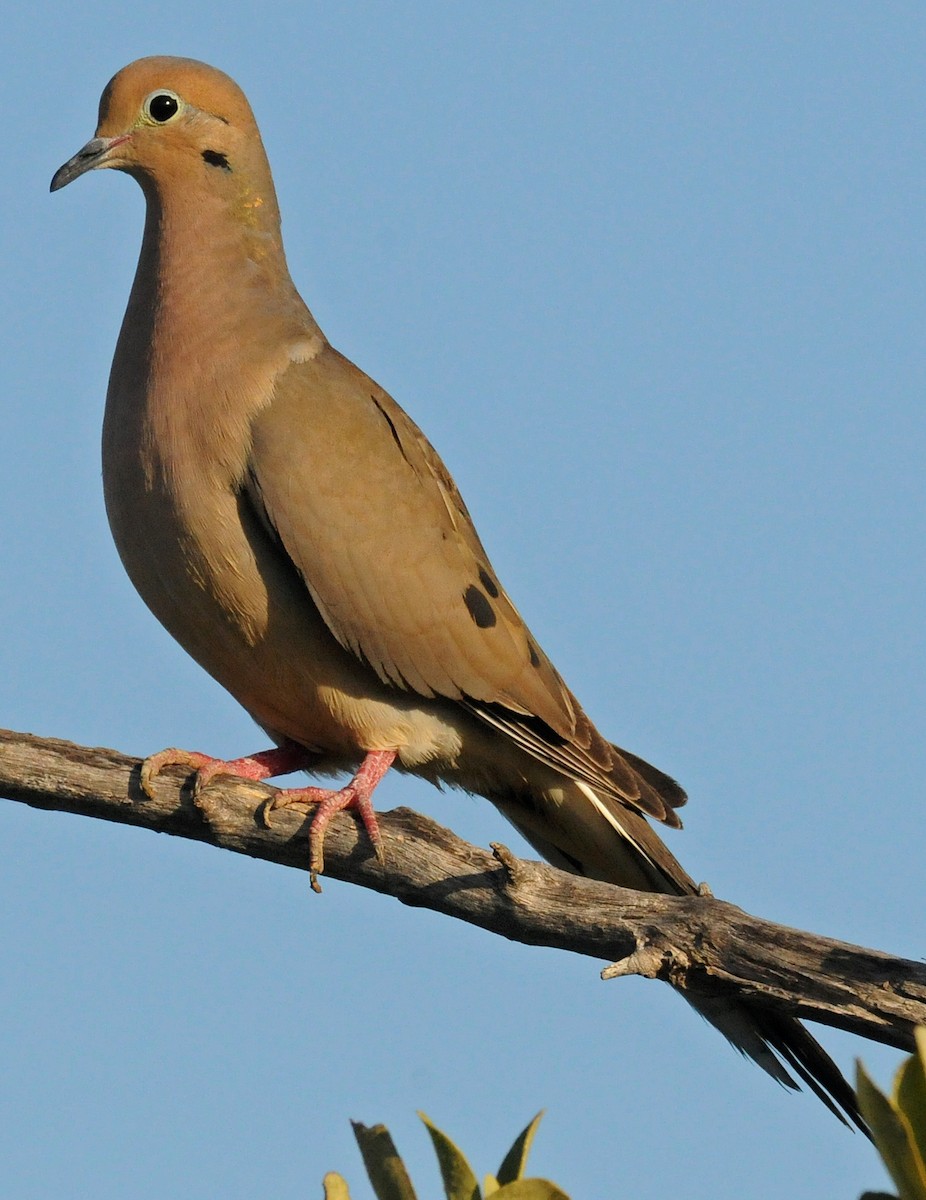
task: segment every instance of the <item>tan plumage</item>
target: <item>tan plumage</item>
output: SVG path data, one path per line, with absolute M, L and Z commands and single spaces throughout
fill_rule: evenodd
M 124 565 L 147 605 L 187 651 L 240 701 L 285 753 L 308 751 L 322 773 L 376 763 L 366 797 L 394 755 L 397 768 L 485 795 L 552 861 L 568 869 L 627 886 L 683 894 L 696 891 L 692 880 L 646 822 L 647 815 L 673 826 L 686 795 L 668 775 L 602 739 L 537 643 L 500 585 L 453 481 L 420 430 L 379 386 L 330 346 L 289 279 L 270 170 L 247 99 L 226 75 L 192 60 L 149 57 L 119 71 L 102 94 L 97 135 L 55 175 L 53 191 L 93 167 L 114 167 L 135 176 L 146 194 L 147 215 L 141 256 L 111 372 L 103 437 L 104 483 L 108 517 Z M 860 1123 L 853 1095 L 833 1063 L 800 1025 L 741 1002 L 698 1006 L 738 1046 L 784 1083 L 792 1080 L 770 1047 L 833 1107 Z M 272 751 L 251 770 L 271 775 Z

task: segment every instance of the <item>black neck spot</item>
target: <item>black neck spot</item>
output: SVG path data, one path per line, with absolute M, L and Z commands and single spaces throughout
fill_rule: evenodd
M 205 162 L 212 166 L 221 168 L 227 171 L 232 171 L 226 155 L 217 151 L 207 149 L 202 152 L 202 157 Z

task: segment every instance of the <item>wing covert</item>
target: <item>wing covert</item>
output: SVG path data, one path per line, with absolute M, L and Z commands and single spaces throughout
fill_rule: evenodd
M 331 632 L 344 647 L 364 660 L 388 683 L 419 693 L 500 705 L 516 714 L 539 718 L 561 737 L 572 738 L 577 717 L 570 694 L 498 582 L 454 482 L 421 431 L 382 388 L 327 344 L 313 360 L 293 363 L 276 380 L 271 399 L 253 422 L 248 478 L 243 486 L 294 562 Z

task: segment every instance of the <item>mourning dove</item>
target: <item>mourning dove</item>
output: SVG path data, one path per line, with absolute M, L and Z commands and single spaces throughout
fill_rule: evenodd
M 624 886 L 678 895 L 696 895 L 697 887 L 645 818 L 676 826 L 685 795 L 674 779 L 602 738 L 530 632 L 501 586 L 449 472 L 418 428 L 384 390 L 330 345 L 292 283 L 284 255 L 276 195 L 261 139 L 246 97 L 226 74 L 190 59 L 151 56 L 128 65 L 104 88 L 95 136 L 53 176 L 53 192 L 91 169 L 111 167 L 136 177 L 148 203 L 143 245 L 111 372 L 103 432 L 104 491 L 113 536 L 128 574 L 152 612 L 191 655 L 242 704 L 275 743 L 273 749 L 230 763 L 169 749 L 146 762 L 145 784 L 169 761 L 198 768 L 200 786 L 220 772 L 260 779 L 308 766 L 321 773 L 356 772 L 342 790 L 294 789 L 280 799 L 320 802 L 312 827 L 311 868 L 320 872 L 324 825 L 334 811 L 353 806 L 378 841 L 370 794 L 390 766 L 489 798 L 543 856 L 561 868 Z M 792 1069 L 836 1112 L 864 1128 L 853 1093 L 835 1065 L 800 1023 L 745 1000 L 694 1000 L 695 1006 L 741 1050 L 790 1087 Z

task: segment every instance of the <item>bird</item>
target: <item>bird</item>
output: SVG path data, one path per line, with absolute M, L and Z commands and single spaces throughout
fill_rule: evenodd
M 101 167 L 124 171 L 140 184 L 147 206 L 139 261 L 112 363 L 102 435 L 104 499 L 113 538 L 129 578 L 154 615 L 189 654 L 239 701 L 273 743 L 269 749 L 230 761 L 172 747 L 149 757 L 141 770 L 145 789 L 168 763 L 188 767 L 200 789 L 220 774 L 263 780 L 304 768 L 323 776 L 352 773 L 345 787 L 284 789 L 273 803 L 316 805 L 309 833 L 312 885 L 324 868 L 324 829 L 336 811 L 355 810 L 380 857 L 381 841 L 371 796 L 391 768 L 488 798 L 546 860 L 565 870 L 628 888 L 680 896 L 700 891 L 649 821 L 677 828 L 686 793 L 672 777 L 606 739 L 591 721 L 504 591 L 451 475 L 418 426 L 379 385 L 330 344 L 291 280 L 283 246 L 277 197 L 258 126 L 242 89 L 222 71 L 187 57 L 141 57 L 117 72 L 103 90 L 95 135 L 52 177 L 52 192 Z M 696 1009 L 781 1084 L 796 1089 L 795 1074 L 845 1123 L 866 1131 L 853 1091 L 830 1056 L 797 1019 L 771 1011 L 755 999 L 684 995 Z

